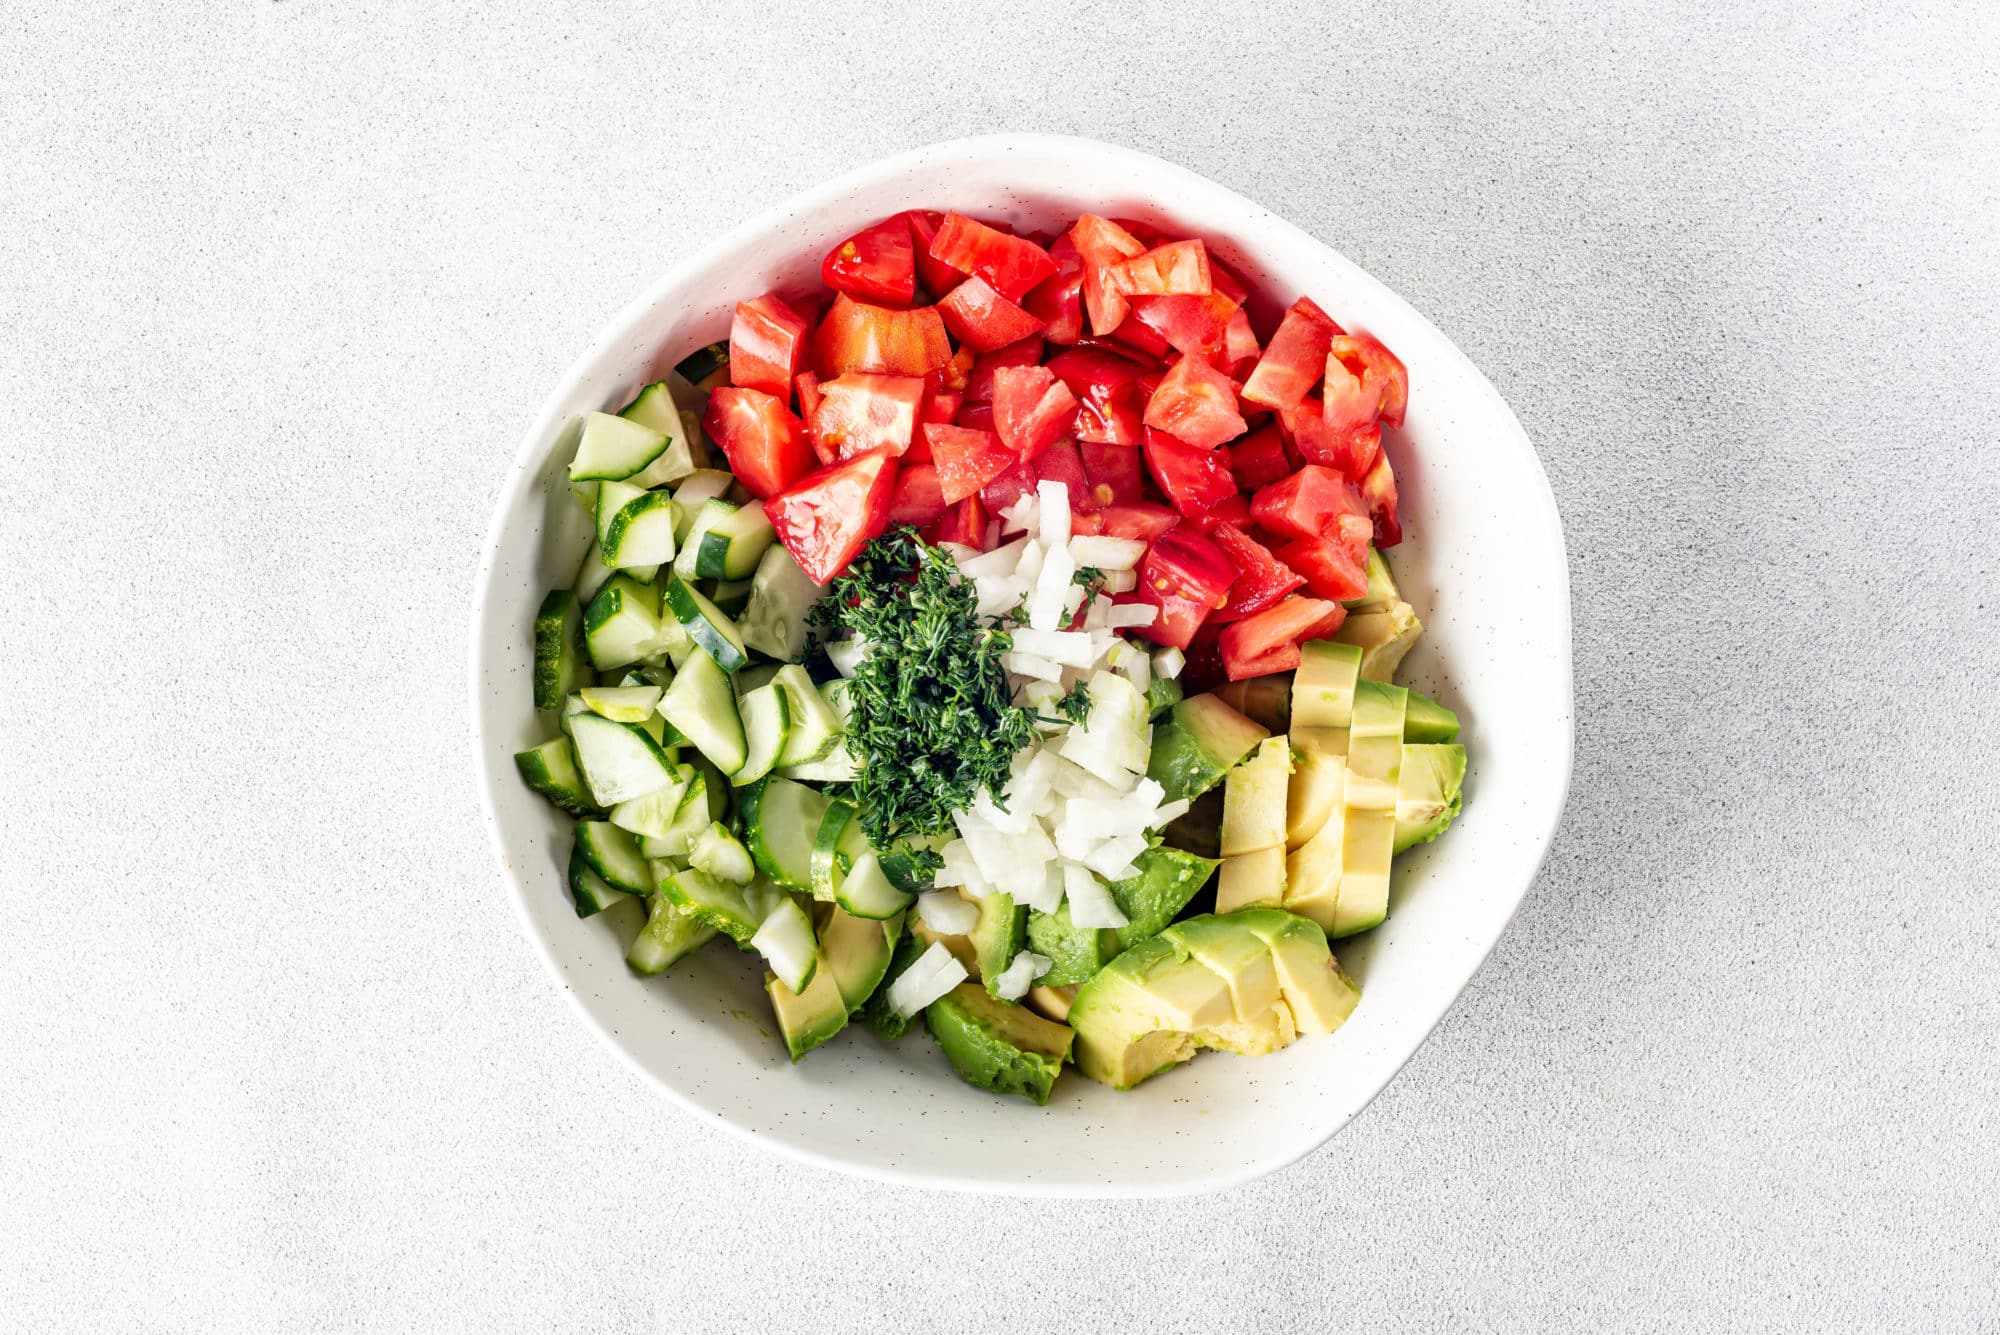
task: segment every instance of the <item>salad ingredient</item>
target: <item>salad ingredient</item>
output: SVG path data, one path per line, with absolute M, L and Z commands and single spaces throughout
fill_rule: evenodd
M 994 890 L 978 900 L 978 920 L 967 934 L 972 942 L 979 973 L 989 992 L 999 997 L 997 988 L 1001 978 L 1024 948 L 1026 923 L 1029 911 L 1026 905 L 1017 905 L 1011 896 Z M 1026 987 L 1024 983 L 1016 996 L 1025 995 Z
M 1350 615 L 1336 633 L 1337 640 L 1363 648 L 1362 676 L 1386 682 L 1392 679 L 1404 656 L 1421 634 L 1423 627 L 1408 603 L 1398 602 L 1386 609 Z
M 569 814 L 581 816 L 596 812 L 596 804 L 576 767 L 571 740 L 565 735 L 556 737 L 514 755 L 517 770 L 529 787 Z
M 1022 1007 L 999 1001 L 969 982 L 955 987 L 925 1008 L 925 1024 L 958 1074 L 973 1085 L 999 1093 L 1025 1096 L 1045 1106 L 1075 1037 L 1069 1026 L 1047 1020 Z
M 711 391 L 702 426 L 724 451 L 736 480 L 756 498 L 769 499 L 812 471 L 816 461 L 801 420 L 789 410 L 786 399 L 753 388 L 726 386 Z M 783 393 L 789 397 L 789 381 Z
M 976 276 L 1009 301 L 1019 301 L 1034 287 L 1056 273 L 1056 264 L 1039 246 L 953 212 L 944 217 L 928 247 L 930 257 L 962 274 Z
M 815 386 L 819 401 L 808 417 L 812 438 L 823 459 L 829 462 L 880 449 L 900 456 L 910 449 L 926 384 L 921 376 L 851 372 Z
M 1413 846 L 1435 840 L 1454 820 L 1462 807 L 1462 788 L 1466 767 L 1465 748 L 1455 744 L 1405 744 L 1402 749 L 1398 788 L 1393 851 L 1400 853 Z
M 1211 693 L 1187 698 L 1171 708 L 1165 721 L 1156 727 L 1146 775 L 1159 783 L 1169 797 L 1191 799 L 1211 789 L 1269 735 L 1264 728 L 1232 709 Z
M 629 967 L 642 976 L 657 975 L 718 935 L 715 929 L 682 910 L 668 896 L 655 892 L 650 899 L 646 923 L 628 949 L 626 959 Z
M 836 296 L 813 337 L 814 369 L 822 385 L 850 372 L 866 372 L 921 377 L 947 365 L 954 356 L 944 321 L 935 306 L 902 311 L 860 302 L 843 293 Z
M 968 978 L 967 968 L 942 943 L 934 942 L 889 984 L 887 1000 L 889 1007 L 899 1015 L 912 1017 Z
M 795 900 L 781 896 L 750 938 L 749 945 L 764 957 L 776 980 L 784 989 L 796 994 L 805 993 L 820 964 L 819 948 L 811 920 Z
M 809 581 L 824 586 L 851 563 L 866 543 L 884 530 L 895 474 L 890 454 L 879 450 L 815 472 L 767 502 L 766 512 L 777 533 Z
M 804 316 L 776 294 L 767 294 L 735 306 L 728 346 L 729 383 L 740 389 L 759 391 L 783 404 L 789 402 L 794 380 L 803 368 L 810 325 Z
M 807 575 L 784 545 L 772 545 L 764 552 L 751 579 L 747 603 L 737 622 L 744 646 L 775 660 L 794 663 L 803 656 L 809 637 L 808 617 L 811 608 L 824 593 L 824 586 Z
M 1404 739 L 1407 744 L 1451 743 L 1458 739 L 1460 723 L 1456 713 L 1414 690 L 1409 690 L 1406 709 Z
M 892 306 L 907 306 L 914 300 L 916 280 L 915 250 L 910 227 L 900 214 L 861 230 L 830 250 L 821 264 L 821 280 L 830 289 L 869 302 Z
M 816 961 L 809 980 L 803 990 L 793 990 L 775 975 L 767 979 L 766 989 L 791 1061 L 797 1062 L 813 1049 L 827 1041 L 845 1027 L 849 1013 L 833 969 Z
M 903 939 L 901 919 L 881 921 L 855 916 L 836 906 L 830 910 L 820 936 L 827 963 L 850 1017 L 860 1010 L 880 986 L 889 967 L 895 947 Z
M 591 669 L 585 658 L 582 615 L 577 598 L 570 590 L 557 589 L 546 595 L 536 615 L 534 633 L 533 699 L 536 709 L 556 709 L 571 691 L 591 682 Z
M 600 479 L 623 480 L 641 472 L 666 450 L 669 441 L 666 433 L 622 417 L 594 411 L 585 416 L 577 453 L 569 466 L 568 475 L 572 482 Z

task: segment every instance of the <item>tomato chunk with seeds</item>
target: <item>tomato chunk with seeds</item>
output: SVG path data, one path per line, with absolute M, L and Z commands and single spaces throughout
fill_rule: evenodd
M 1107 272 L 1117 264 L 1144 253 L 1146 245 L 1117 223 L 1091 214 L 1083 214 L 1068 233 L 1083 265 L 1082 293 L 1092 332 L 1100 336 L 1108 335 L 1123 321 L 1129 309 L 1127 298 L 1110 283 Z
M 809 578 L 823 585 L 844 569 L 863 545 L 886 529 L 897 470 L 893 455 L 878 450 L 817 471 L 765 501 L 765 512 L 778 537 Z
M 1295 538 L 1319 538 L 1335 531 L 1341 514 L 1367 516 L 1367 507 L 1359 492 L 1334 470 L 1310 463 L 1287 478 L 1258 490 L 1251 505 L 1257 523 L 1272 534 Z
M 948 330 L 964 344 L 982 352 L 994 350 L 1040 333 L 1044 327 L 1040 320 L 1020 306 L 1002 296 L 983 279 L 974 274 L 955 287 L 937 306 Z
M 721 446 L 738 481 L 754 496 L 763 499 L 776 494 L 813 471 L 816 460 L 803 423 L 779 398 L 755 389 L 721 386 L 711 392 L 703 423 L 704 431 Z
M 1379 341 L 1365 334 L 1340 335 L 1330 342 L 1326 374 L 1330 399 L 1336 379 L 1351 381 L 1357 388 L 1352 391 L 1360 402 L 1373 404 L 1377 416 L 1394 428 L 1403 424 L 1407 407 L 1408 375 L 1403 363 Z
M 925 540 L 933 545 L 952 542 L 978 550 L 985 547 L 987 516 L 979 497 L 969 497 L 953 506 L 923 534 Z
M 1287 477 L 1293 470 L 1277 428 L 1267 425 L 1228 445 L 1230 468 L 1240 489 L 1251 492 Z
M 1046 366 L 1068 387 L 1079 403 L 1076 433 L 1078 440 L 1133 446 L 1142 444 L 1146 399 L 1141 386 L 1142 367 L 1138 363 L 1098 348 L 1073 348 L 1050 359 Z
M 1107 283 L 1126 296 L 1167 296 L 1180 295 L 1207 296 L 1214 290 L 1205 244 L 1198 239 L 1174 242 L 1151 249 L 1107 267 L 1105 276 Z
M 1182 524 L 1161 534 L 1153 542 L 1141 564 L 1135 597 L 1160 609 L 1154 625 L 1137 629 L 1138 633 L 1157 642 L 1185 648 L 1211 612 L 1224 603 L 1237 574 L 1226 553 L 1211 540 Z
M 1141 451 L 1132 447 L 1087 441 L 1078 446 L 1081 461 L 1089 487 L 1083 508 L 1095 510 L 1113 505 L 1139 503 L 1144 497 L 1144 465 Z
M 996 477 L 1017 462 L 1016 457 L 992 431 L 926 423 L 922 428 L 937 468 L 943 497 L 948 502 L 955 502 L 976 494 Z
M 909 524 L 921 527 L 935 523 L 943 517 L 950 507 L 943 495 L 936 467 L 931 464 L 905 462 L 898 471 L 888 510 L 888 522 L 892 524 Z
M 1136 540 L 1151 543 L 1179 523 L 1178 513 L 1166 506 L 1144 501 L 1106 505 L 1097 515 L 1104 535 Z
M 900 310 L 868 304 L 838 293 L 812 338 L 814 368 L 823 383 L 852 371 L 921 376 L 945 366 L 952 361 L 953 352 L 943 320 L 934 306 Z
M 1331 340 L 1342 332 L 1337 324 L 1309 298 L 1301 297 L 1286 313 L 1243 388 L 1244 400 L 1276 409 L 1292 409 L 1324 375 Z
M 777 294 L 767 294 L 735 306 L 729 343 L 730 384 L 767 393 L 788 405 L 795 378 L 804 366 L 809 326 L 808 320 Z
M 1045 251 L 1029 240 L 1002 232 L 954 212 L 946 214 L 928 248 L 930 257 L 960 272 L 981 278 L 1009 302 L 1017 302 L 1036 286 L 1057 272 L 1056 264 Z
M 1209 450 L 1244 433 L 1248 426 L 1239 412 L 1235 386 L 1199 354 L 1188 354 L 1171 366 L 1149 399 L 1143 420 L 1145 425 L 1168 433 L 1189 445 Z
M 1305 584 L 1304 578 L 1278 558 L 1268 549 L 1238 528 L 1221 523 L 1208 530 L 1209 537 L 1226 552 L 1238 569 L 1238 578 L 1232 585 L 1227 603 L 1219 613 L 1239 617 L 1258 613 Z
M 1248 501 L 1239 493 L 1232 493 L 1199 514 L 1189 517 L 1189 521 L 1202 532 L 1212 535 L 1218 527 L 1247 528 L 1252 522 Z
M 821 264 L 821 281 L 829 288 L 872 303 L 905 307 L 914 300 L 916 280 L 915 249 L 910 229 L 904 217 L 898 216 L 876 223 L 846 239 L 827 253 Z
M 994 393 L 993 404 L 996 428 L 1003 442 L 1025 460 L 1030 460 L 1056 442 L 1073 434 L 1078 404 L 1070 389 L 1044 366 L 997 367 L 993 380 Z
M 1034 464 L 1016 459 L 980 489 L 979 499 L 990 514 L 996 514 L 1014 505 L 1021 497 L 1034 491 L 1038 480 Z
M 1076 444 L 1068 440 L 1058 440 L 1042 451 L 1034 461 L 1034 471 L 1037 482 L 1054 481 L 1061 483 L 1068 493 L 1070 509 L 1074 512 L 1089 508 L 1089 482 Z
M 964 279 L 965 274 L 933 258 L 929 250 L 943 221 L 943 213 L 929 210 L 910 210 L 901 215 L 911 234 L 914 247 L 917 278 L 925 291 L 940 299 Z
M 1380 453 L 1370 471 L 1360 484 L 1360 491 L 1372 519 L 1374 545 L 1385 549 L 1399 544 L 1403 536 L 1398 514 L 1399 502 L 1396 481 L 1386 453 Z
M 874 449 L 886 449 L 899 456 L 909 451 L 926 385 L 921 377 L 852 372 L 816 386 L 820 402 L 809 421 L 816 448 L 846 459 Z

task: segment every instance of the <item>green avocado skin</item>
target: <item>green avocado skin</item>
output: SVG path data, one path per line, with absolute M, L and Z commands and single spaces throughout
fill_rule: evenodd
M 927 1027 L 959 1075 L 973 1085 L 998 1093 L 1028 1097 L 1038 1105 L 1046 1105 L 1062 1064 L 1060 1059 L 1014 1046 L 949 995 L 932 1004 L 925 1012 Z
M 1053 987 L 1081 983 L 1096 973 L 1118 950 L 1116 936 L 1110 929 L 1078 928 L 1072 923 L 1069 904 L 1066 899 L 1054 914 L 1036 911 L 1028 918 L 1027 933 L 1029 948 L 1052 961 L 1051 969 L 1037 980 L 1041 985 Z
M 1109 885 L 1108 889 L 1129 921 L 1126 927 L 1115 929 L 1120 948 L 1128 949 L 1164 930 L 1204 885 L 1219 865 L 1218 861 L 1174 848 L 1162 846 L 1148 849 L 1136 859 L 1139 875 Z

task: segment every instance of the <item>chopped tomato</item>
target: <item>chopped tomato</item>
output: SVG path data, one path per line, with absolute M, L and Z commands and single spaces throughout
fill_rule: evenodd
M 1083 265 L 1072 239 L 1066 232 L 1051 244 L 1048 252 L 1058 271 L 1033 289 L 1023 300 L 1022 305 L 1045 324 L 1049 341 L 1060 344 L 1073 344 L 1082 334 L 1082 299 Z
M 1267 425 L 1228 445 L 1230 468 L 1239 488 L 1248 493 L 1282 479 L 1293 471 L 1277 428 Z
M 738 481 L 760 500 L 775 495 L 812 471 L 816 461 L 803 424 L 778 397 L 753 389 L 725 386 L 712 390 L 702 427 L 721 446 Z
M 1125 320 L 1102 342 L 1120 351 L 1127 349 L 1150 361 L 1163 364 L 1173 353 L 1173 346 L 1162 334 L 1138 319 L 1135 315 Z
M 1185 516 L 1198 515 L 1236 494 L 1236 486 L 1222 452 L 1194 446 L 1161 432 L 1149 428 L 1144 451 L 1148 471 L 1176 510 Z
M 937 467 L 943 498 L 950 503 L 978 493 L 991 480 L 1016 462 L 1015 457 L 991 431 L 936 424 L 925 424 L 922 428 Z
M 983 505 L 977 496 L 971 496 L 952 507 L 924 533 L 925 540 L 934 545 L 951 542 L 976 549 L 984 548 L 987 518 Z
M 975 275 L 955 287 L 937 306 L 949 331 L 964 344 L 982 352 L 994 350 L 1040 333 L 1044 327 L 1041 321 L 1020 306 L 1002 296 L 983 279 Z
M 1210 612 L 1223 605 L 1237 574 L 1226 553 L 1209 539 L 1182 524 L 1161 534 L 1152 544 L 1142 562 L 1136 592 L 1140 599 L 1161 609 L 1154 625 L 1139 631 L 1154 641 L 1184 648 Z
M 1297 667 L 1300 657 L 1298 644 L 1305 632 L 1326 619 L 1330 612 L 1340 610 L 1337 604 L 1300 596 L 1290 596 L 1263 611 L 1223 628 L 1218 645 L 1231 681 Z M 1271 661 L 1289 659 L 1280 666 L 1270 666 Z
M 796 377 L 795 382 L 800 417 L 806 425 L 809 443 L 822 465 L 834 462 L 836 455 L 831 449 L 824 447 L 812 430 L 812 425 L 821 397 L 818 388 L 818 378 L 810 371 L 803 371 Z
M 919 422 L 953 423 L 964 398 L 962 392 L 943 390 L 928 390 L 919 412 Z M 922 438 L 913 436 L 913 448 Z
M 1343 437 L 1373 425 L 1380 416 L 1382 385 L 1379 377 L 1371 380 L 1356 356 L 1353 367 L 1335 351 L 1330 350 L 1325 362 L 1322 413 L 1327 431 L 1336 437 Z M 1343 341 L 1337 338 L 1330 341 L 1330 349 Z
M 913 240 L 916 274 L 923 288 L 935 297 L 942 298 L 964 278 L 965 274 L 931 257 L 930 248 L 943 221 L 942 213 L 929 210 L 910 210 L 901 215 L 908 226 Z
M 892 524 L 911 524 L 921 527 L 935 522 L 944 516 L 950 506 L 943 496 L 936 467 L 931 464 L 913 464 L 905 462 L 898 472 L 888 511 L 888 522 Z
M 1023 496 L 1034 491 L 1038 478 L 1033 464 L 1016 459 L 980 489 L 979 498 L 989 513 L 997 513 L 1010 507 Z
M 1335 634 L 1347 616 L 1347 609 L 1336 602 L 1319 620 L 1308 627 L 1299 637 L 1300 642 L 1327 638 Z
M 1239 378 L 1236 368 L 1259 357 L 1261 351 L 1247 314 L 1239 305 L 1229 318 L 1224 335 L 1224 350 L 1221 362 L 1230 372 L 1233 378 Z
M 810 420 L 815 447 L 845 459 L 880 447 L 902 456 L 910 447 L 926 385 L 921 377 L 852 372 L 817 386 L 821 404 Z
M 1119 292 L 1127 296 L 1209 295 L 1214 290 L 1205 244 L 1198 239 L 1174 242 L 1156 247 L 1111 266 L 1105 272 L 1105 280 Z
M 844 293 L 837 295 L 813 337 L 814 368 L 823 383 L 851 371 L 922 376 L 951 362 L 953 353 L 944 323 L 935 306 L 902 311 L 859 302 Z
M 821 281 L 829 288 L 869 302 L 905 307 L 914 300 L 916 276 L 914 244 L 908 223 L 899 215 L 871 225 L 840 243 L 825 255 L 821 267 Z
M 1242 434 L 1248 428 L 1238 409 L 1235 385 L 1198 354 L 1185 355 L 1169 369 L 1148 401 L 1144 417 L 1144 425 L 1167 432 L 1191 446 L 1208 450 Z
M 1078 402 L 1067 386 L 1045 367 L 1008 366 L 995 369 L 993 406 L 997 430 L 1003 442 L 1025 460 L 1030 460 L 1057 441 L 1073 434 Z
M 1300 538 L 1276 548 L 1274 556 L 1302 576 L 1306 586 L 1317 596 L 1340 602 L 1361 597 L 1366 590 L 1365 553 L 1359 561 L 1350 546 L 1335 537 L 1319 538 Z
M 1325 374 L 1328 346 L 1341 331 L 1338 325 L 1308 298 L 1301 297 L 1287 312 L 1242 390 L 1245 400 L 1276 409 L 1293 409 Z
M 1408 376 L 1403 363 L 1379 341 L 1365 334 L 1340 335 L 1331 341 L 1326 372 L 1329 397 L 1339 373 L 1359 384 L 1358 396 L 1365 402 L 1373 402 L 1378 416 L 1392 427 L 1402 426 L 1407 406 Z
M 994 397 L 994 375 L 1002 367 L 1038 366 L 1044 349 L 1044 340 L 1038 336 L 1031 336 L 1016 343 L 978 356 L 971 365 L 965 384 L 965 402 L 969 404 L 991 404 Z
M 1190 517 L 1190 521 L 1202 532 L 1211 534 L 1219 527 L 1247 528 L 1251 523 L 1252 517 L 1247 500 L 1241 494 L 1233 492 L 1199 514 Z
M 1079 217 L 1069 235 L 1083 263 L 1082 292 L 1092 331 L 1101 336 L 1110 334 L 1124 320 L 1129 308 L 1126 297 L 1108 281 L 1108 269 L 1145 252 L 1147 246 L 1115 222 L 1087 213 Z
M 1089 442 L 1079 444 L 1080 459 L 1090 488 L 1083 509 L 1097 509 L 1112 505 L 1138 503 L 1144 499 L 1144 470 L 1141 450 L 1128 446 Z
M 1036 481 L 1057 481 L 1064 485 L 1068 493 L 1070 506 L 1073 512 L 1086 508 L 1090 489 L 1085 469 L 1074 441 L 1058 440 L 1043 451 L 1033 460 Z
M 789 405 L 794 379 L 804 367 L 809 322 L 777 294 L 768 294 L 736 305 L 730 335 L 730 380 L 733 386 L 762 391 Z
M 968 346 L 961 346 L 944 365 L 934 369 L 926 374 L 926 382 L 938 390 L 962 391 L 966 388 L 969 375 L 976 361 L 976 351 Z
M 1241 297 L 1231 298 L 1220 289 L 1206 295 L 1137 296 L 1131 299 L 1131 318 L 1118 330 L 1121 337 L 1129 338 L 1135 326 L 1145 328 L 1178 353 L 1204 353 L 1222 362 L 1228 333 L 1240 310 Z M 1248 328 L 1247 315 L 1242 322 Z
M 1106 505 L 1097 515 L 1104 535 L 1136 540 L 1150 544 L 1178 524 L 1179 516 L 1171 508 L 1151 502 L 1121 503 Z
M 781 541 L 810 580 L 823 585 L 843 570 L 865 543 L 885 530 L 897 469 L 893 455 L 877 450 L 820 470 L 766 500 L 765 513 Z
M 1309 463 L 1287 478 L 1257 490 L 1251 507 L 1257 522 L 1272 534 L 1312 540 L 1335 532 L 1342 514 L 1367 516 L 1367 508 L 1360 494 L 1336 471 Z
M 1137 446 L 1143 441 L 1142 421 L 1146 402 L 1141 393 L 1139 382 L 1143 369 L 1138 363 L 1096 348 L 1074 348 L 1051 358 L 1047 368 L 1063 381 L 1080 403 L 1076 432 L 1078 440 Z
M 954 419 L 954 424 L 963 427 L 992 432 L 996 427 L 991 402 L 977 403 L 967 402 L 962 404 Z
M 929 246 L 930 257 L 958 271 L 981 278 L 1009 302 L 1017 302 L 1033 288 L 1057 272 L 1056 264 L 1043 249 L 1024 238 L 1013 236 L 954 212 L 946 214 Z
M 1196 633 L 1184 650 L 1186 662 L 1179 679 L 1188 693 L 1212 689 L 1227 679 L 1219 651 L 1219 637 L 1222 626 L 1211 617 Z
M 1231 587 L 1228 602 L 1218 615 L 1227 613 L 1235 617 L 1251 615 L 1271 606 L 1305 583 L 1304 579 L 1261 544 L 1237 527 L 1225 523 L 1215 525 L 1208 530 L 1209 537 L 1227 553 L 1238 569 L 1238 577 Z
M 1383 452 L 1378 455 L 1375 463 L 1360 485 L 1360 492 L 1372 517 L 1374 545 L 1382 548 L 1393 547 L 1403 539 L 1398 513 L 1399 505 L 1397 485 L 1387 454 Z
M 1380 431 L 1376 419 L 1370 416 L 1359 426 L 1336 427 L 1326 420 L 1322 399 L 1310 394 L 1293 409 L 1279 415 L 1291 434 L 1295 449 L 1303 459 L 1332 469 L 1357 482 L 1367 472 L 1380 448 Z

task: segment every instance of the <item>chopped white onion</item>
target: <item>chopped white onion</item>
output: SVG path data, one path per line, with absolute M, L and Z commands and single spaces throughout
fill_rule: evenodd
M 926 952 L 910 965 L 889 987 L 887 998 L 890 1007 L 903 1017 L 913 1016 L 969 977 L 964 966 L 942 943 L 933 943 Z
M 941 889 L 919 895 L 917 902 L 918 914 L 925 925 L 942 934 L 961 935 L 968 933 L 976 926 L 980 915 L 978 906 L 967 901 L 952 889 Z
M 1103 587 L 1106 593 L 1115 594 L 1125 593 L 1136 589 L 1138 581 L 1136 573 L 1132 571 L 1117 571 L 1108 573 Z
M 1058 631 L 1038 630 L 1031 626 L 1013 630 L 1013 652 L 1041 657 L 1069 667 L 1086 668 L 1092 665 L 1096 653 L 1090 635 L 1080 631 Z
M 1053 961 L 1049 958 L 1024 950 L 1017 954 L 1004 970 L 993 979 L 992 988 L 994 996 L 1004 1000 L 1017 1000 L 1026 994 L 1035 979 L 1050 971 Z
M 1073 864 L 1065 867 L 1065 884 L 1072 924 L 1079 928 L 1117 928 L 1127 926 L 1129 921 L 1104 884 L 1088 869 Z
M 973 859 L 970 847 L 963 839 L 949 841 L 940 852 L 941 864 L 933 879 L 934 885 L 941 889 L 955 886 L 976 897 L 984 897 L 992 892 L 992 884 Z
M 1050 550 L 1043 558 L 1036 576 L 1034 590 L 1029 597 L 1028 622 L 1033 628 L 1052 631 L 1057 629 L 1061 621 L 1065 597 L 1071 586 L 1077 568 L 1064 547 Z
M 1027 539 L 1018 539 L 958 562 L 961 574 L 968 578 L 995 577 L 1007 577 L 1012 575 L 1018 563 L 1021 550 L 1025 546 Z
M 1155 673 L 1162 678 L 1174 680 L 1178 678 L 1185 665 L 1185 654 L 1178 648 L 1168 646 L 1155 651 L 1153 665 Z
M 1044 480 L 1037 483 L 1036 496 L 1039 502 L 1039 519 L 1038 538 L 1049 549 L 1064 546 L 1071 540 L 1071 519 L 1068 488 L 1059 481 Z
M 1059 681 L 1062 675 L 1062 666 L 1050 660 L 1031 654 L 1012 652 L 1001 655 L 1001 663 L 1006 670 L 1017 675 L 1053 682 Z
M 1147 844 L 1143 834 L 1121 834 L 1107 840 L 1083 860 L 1085 865 L 1109 881 L 1122 879 L 1132 874 L 1132 861 L 1146 850 Z
M 1068 540 L 1070 555 L 1079 567 L 1093 567 L 1108 573 L 1134 570 L 1146 552 L 1146 544 L 1138 540 L 1096 535 L 1077 535 Z
M 1032 587 L 1039 575 L 1044 565 L 1046 554 L 1040 543 L 1030 538 L 1023 543 L 1013 573 L 1014 577 L 1026 587 Z
M 1159 608 L 1151 603 L 1131 603 L 1114 606 L 1109 616 L 1109 626 L 1116 628 L 1134 628 L 1152 626 L 1157 619 Z

